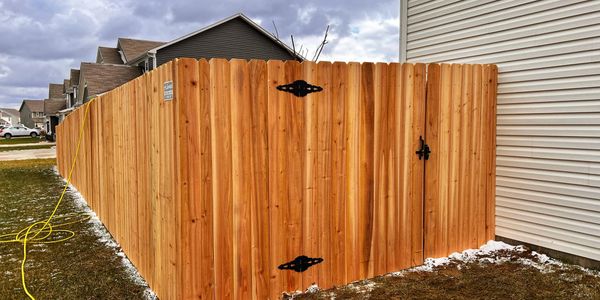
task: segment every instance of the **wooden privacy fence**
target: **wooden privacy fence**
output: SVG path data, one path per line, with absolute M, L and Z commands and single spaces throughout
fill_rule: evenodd
M 72 181 L 161 299 L 215 298 L 220 299 L 277 299 L 283 291 L 301 290 L 313 283 L 325 288 L 421 264 L 426 257 L 447 255 L 455 251 L 479 246 L 494 235 L 495 104 L 497 69 L 490 65 L 393 64 L 220 60 L 179 59 L 168 63 L 92 101 L 82 146 Z M 78 132 L 85 114 L 80 107 L 59 124 L 57 148 L 60 173 L 65 176 L 74 153 Z M 301 273 L 277 268 L 301 255 L 324 260 Z M 277 88 L 300 79 L 323 89 L 301 97 Z M 415 154 L 421 147 L 421 137 L 432 149 L 428 160 Z M 173 100 L 164 99 L 164 86 L 170 80 L 173 84 Z

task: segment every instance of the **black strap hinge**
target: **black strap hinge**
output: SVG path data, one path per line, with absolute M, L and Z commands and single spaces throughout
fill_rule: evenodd
M 322 87 L 310 84 L 303 80 L 297 80 L 292 83 L 284 85 L 277 86 L 278 90 L 291 93 L 298 97 L 303 97 L 311 93 L 323 91 Z

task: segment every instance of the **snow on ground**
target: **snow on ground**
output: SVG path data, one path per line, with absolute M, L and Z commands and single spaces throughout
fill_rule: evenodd
M 392 273 L 389 275 L 396 276 L 402 275 L 407 272 L 422 271 L 432 272 L 437 267 L 447 265 L 454 261 L 467 263 L 474 262 L 479 260 L 485 263 L 502 263 L 508 261 L 509 257 L 494 257 L 492 254 L 501 250 L 518 252 L 519 253 L 525 252 L 527 250 L 522 246 L 513 246 L 502 242 L 490 240 L 478 249 L 467 249 L 460 253 L 458 252 L 453 253 L 447 257 L 437 258 L 426 258 L 424 264 L 410 269 Z
M 430 272 L 434 271 L 436 267 L 446 266 L 452 263 L 458 263 L 457 267 L 460 269 L 461 267 L 460 263 L 472 263 L 499 264 L 511 261 L 511 257 L 506 255 L 499 255 L 499 251 L 518 253 L 524 253 L 528 250 L 522 245 L 514 246 L 498 241 L 491 240 L 477 249 L 468 249 L 461 252 L 457 252 L 453 253 L 447 257 L 437 258 L 427 258 L 423 265 L 390 274 L 392 276 L 401 276 L 409 272 Z M 563 263 L 551 258 L 546 255 L 531 251 L 532 258 L 523 257 L 519 257 L 516 262 L 525 265 L 533 267 L 543 272 L 551 272 L 553 268 L 559 268 L 563 267 Z M 597 272 L 576 266 L 581 269 L 592 275 L 600 275 Z
M 402 277 L 410 273 L 417 272 L 435 272 L 444 267 L 455 267 L 460 270 L 470 264 L 474 263 L 484 265 L 498 265 L 509 262 L 531 267 L 536 269 L 543 273 L 552 273 L 562 269 L 576 268 L 590 275 L 600 278 L 600 272 L 573 265 L 568 265 L 542 254 L 529 250 L 522 245 L 514 246 L 502 242 L 490 240 L 478 249 L 468 249 L 461 252 L 457 252 L 453 253 L 447 257 L 435 258 L 426 258 L 423 265 L 396 272 L 390 273 L 383 276 L 391 276 Z M 367 294 L 374 290 L 380 283 L 368 279 L 352 282 L 345 287 L 357 293 L 363 294 Z M 321 291 L 316 285 L 312 285 L 303 293 L 299 291 L 289 294 L 285 294 L 285 299 L 294 299 L 300 295 L 305 294 L 315 294 Z M 335 299 L 336 296 L 335 291 L 323 291 L 326 298 Z
M 98 237 L 98 241 L 114 251 L 117 256 L 121 257 L 121 261 L 128 274 L 131 276 L 132 281 L 140 285 L 149 286 L 122 250 L 119 244 L 116 242 L 95 213 L 89 206 L 84 198 L 73 185 L 69 184 L 66 193 L 68 193 L 74 201 L 75 205 L 85 214 L 89 214 L 90 218 L 89 222 L 92 228 L 91 232 Z M 152 300 L 158 299 L 154 292 L 149 288 L 148 287 L 144 293 L 147 299 Z M 67 181 L 59 173 L 57 168 L 53 167 L 54 173 L 62 179 L 65 184 Z

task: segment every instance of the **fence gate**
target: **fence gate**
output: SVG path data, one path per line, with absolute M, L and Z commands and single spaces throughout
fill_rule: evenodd
M 233 236 L 233 239 L 215 238 L 215 285 L 217 298 L 231 296 L 244 298 L 275 299 L 281 292 L 302 289 L 313 283 L 326 287 L 417 265 L 423 261 L 422 220 L 423 165 L 414 153 L 420 136 L 424 136 L 425 65 L 388 64 L 267 62 L 211 61 L 210 72 L 212 152 L 214 234 L 221 237 Z
M 493 236 L 493 203 L 495 74 L 494 66 L 304 62 L 178 59 L 100 97 L 92 104 L 90 124 L 83 149 L 91 149 L 91 155 L 83 155 L 72 180 L 159 296 L 165 299 L 278 299 L 283 291 L 303 290 L 313 283 L 325 288 L 422 264 L 424 257 L 441 256 L 469 247 L 475 247 Z M 60 173 L 65 174 L 74 145 L 66 137 L 75 137 L 83 116 L 81 108 L 59 125 L 58 153 Z M 173 100 L 164 101 L 163 83 L 172 81 Z M 136 112 L 133 122 L 128 112 Z M 136 186 L 135 194 L 126 187 Z M 121 128 L 134 128 L 133 133 Z
M 481 246 L 487 240 L 494 239 L 495 215 L 495 148 L 497 67 L 493 65 L 466 65 L 428 64 L 426 119 L 426 142 L 432 152 L 425 164 L 425 196 L 424 241 L 425 257 L 442 257 L 454 252 Z

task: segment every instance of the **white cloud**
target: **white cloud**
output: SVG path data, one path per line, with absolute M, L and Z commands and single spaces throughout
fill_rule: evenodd
M 343 61 L 357 61 L 362 62 L 366 61 L 381 62 L 389 62 L 398 61 L 399 57 L 399 18 L 371 18 L 367 17 L 356 22 L 349 23 L 349 30 L 350 34 L 345 36 L 332 36 L 330 39 L 332 42 L 326 46 L 328 50 L 322 54 L 322 60 Z
M 98 45 L 115 47 L 118 36 L 165 41 L 171 40 L 238 12 L 243 12 L 268 30 L 273 32 L 272 21 L 276 22 L 280 37 L 288 44 L 293 33 L 297 48 L 309 49 L 307 58 L 311 59 L 322 38 L 327 24 L 331 25 L 327 44 L 319 60 L 346 61 L 398 61 L 398 5 L 396 0 L 335 0 L 325 1 L 307 0 L 301 3 L 282 0 L 238 0 L 197 2 L 188 0 L 161 1 L 157 0 L 73 0 L 51 1 L 27 0 L 0 0 L 0 92 L 0 107 L 9 105 L 18 107 L 22 99 L 46 97 L 49 82 L 61 82 L 69 73 L 70 68 L 78 68 L 81 61 L 94 61 Z

